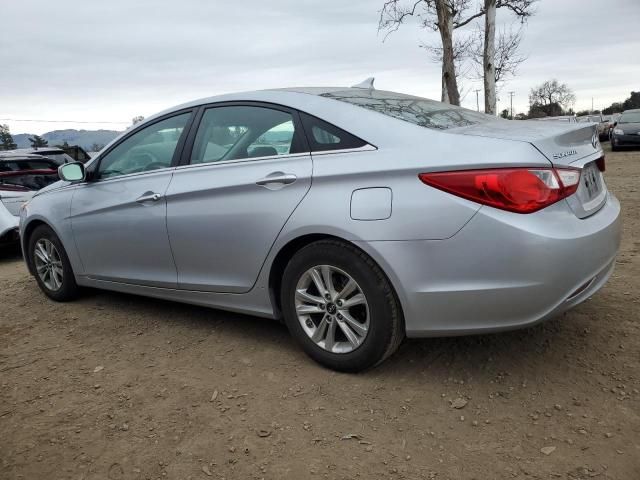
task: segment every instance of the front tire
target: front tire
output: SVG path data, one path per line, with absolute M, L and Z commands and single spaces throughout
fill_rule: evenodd
M 333 240 L 322 240 L 311 244 L 298 251 L 284 270 L 281 292 L 281 301 L 285 322 L 297 343 L 317 362 L 331 369 L 348 372 L 358 372 L 379 364 L 395 351 L 404 337 L 404 324 L 399 303 L 388 280 L 382 271 L 369 256 L 350 244 Z
M 65 250 L 60 241 L 52 229 L 45 225 L 41 225 L 36 228 L 30 237 L 28 243 L 28 257 L 32 271 L 40 289 L 50 298 L 59 302 L 69 301 L 77 297 L 79 291 L 72 268 Z

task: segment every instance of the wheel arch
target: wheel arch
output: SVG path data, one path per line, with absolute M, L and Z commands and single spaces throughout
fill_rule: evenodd
M 280 302 L 280 292 L 282 279 L 284 271 L 288 263 L 295 254 L 300 250 L 310 244 L 320 240 L 335 240 L 349 245 L 357 249 L 367 255 L 380 269 L 387 279 L 396 298 L 400 311 L 401 317 L 404 318 L 404 310 L 401 297 L 397 292 L 395 283 L 383 266 L 365 250 L 355 243 L 336 235 L 315 233 L 302 235 L 291 240 L 280 248 L 271 265 L 268 280 L 269 296 L 273 307 L 274 315 L 277 319 L 282 319 L 282 312 Z

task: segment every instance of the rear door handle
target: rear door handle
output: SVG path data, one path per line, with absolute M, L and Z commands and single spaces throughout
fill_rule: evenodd
M 273 172 L 265 177 L 256 181 L 255 183 L 260 186 L 267 186 L 271 184 L 275 184 L 288 185 L 293 183 L 297 180 L 297 176 L 293 174 L 289 174 L 282 172 Z
M 145 192 L 144 194 L 136 199 L 136 202 L 140 203 L 149 202 L 155 202 L 159 200 L 162 196 L 160 194 L 152 192 Z

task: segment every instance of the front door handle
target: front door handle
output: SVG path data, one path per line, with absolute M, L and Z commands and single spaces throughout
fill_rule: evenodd
M 145 192 L 143 195 L 136 199 L 136 202 L 140 203 L 149 202 L 155 202 L 159 200 L 162 196 L 160 194 L 152 192 Z
M 256 181 L 255 183 L 260 186 L 267 186 L 271 184 L 275 184 L 288 185 L 293 183 L 297 180 L 297 176 L 293 174 L 289 174 L 282 172 L 273 172 L 265 177 Z

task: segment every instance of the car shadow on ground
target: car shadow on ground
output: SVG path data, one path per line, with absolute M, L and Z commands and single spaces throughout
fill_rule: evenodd
M 0 263 L 14 262 L 22 259 L 22 255 L 20 246 L 16 244 L 10 244 L 6 245 L 0 245 Z
M 497 365 L 509 365 L 515 371 L 537 365 L 542 366 L 558 353 L 559 348 L 582 332 L 578 324 L 565 315 L 529 328 L 515 331 L 467 336 L 439 338 L 407 339 L 395 354 L 379 366 L 364 373 L 380 380 L 399 376 L 426 375 L 430 378 L 445 379 L 452 375 L 462 378 L 488 379 L 495 377 Z M 224 337 L 223 342 L 229 344 L 240 344 L 258 353 L 265 346 L 282 351 L 282 364 L 310 366 L 328 372 L 308 358 L 294 342 L 285 326 L 278 321 L 202 307 L 120 293 L 95 290 L 88 290 L 78 302 L 109 309 L 111 313 L 134 317 L 154 318 L 165 327 L 176 328 L 176 336 L 185 334 L 205 338 L 215 330 L 216 335 Z

